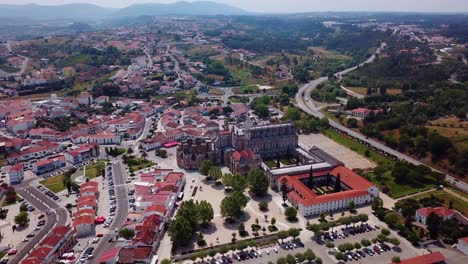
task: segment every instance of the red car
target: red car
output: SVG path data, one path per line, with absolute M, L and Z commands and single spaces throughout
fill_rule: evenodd
M 95 236 L 97 237 L 103 237 L 103 235 L 104 234 L 100 233 Z
M 7 254 L 10 255 L 14 255 L 18 252 L 17 251 L 16 249 L 13 249 L 9 250 Z

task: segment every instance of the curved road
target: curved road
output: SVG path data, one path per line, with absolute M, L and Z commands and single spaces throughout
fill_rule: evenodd
M 50 214 L 46 216 L 46 225 L 44 225 L 28 243 L 24 244 L 21 248 L 17 248 L 18 252 L 10 261 L 9 263 L 13 263 L 15 264 L 20 263 L 23 258 L 53 229 L 56 225 L 61 226 L 66 224 L 68 213 L 65 208 L 61 207 L 48 197 L 33 187 L 28 186 L 26 187 L 18 188 L 17 193 L 22 197 L 30 204 L 34 206 L 38 210 L 44 212 L 50 209 Z
M 380 150 L 401 160 L 404 160 L 415 165 L 427 165 L 411 157 L 397 151 L 379 142 L 369 138 L 332 120 L 329 120 L 330 126 L 345 133 L 361 142 Z M 295 97 L 297 105 L 300 108 L 305 112 L 316 117 L 320 118 L 325 117 L 315 105 L 313 100 L 311 97 L 311 91 L 321 84 L 327 81 L 329 77 L 321 77 L 306 84 L 301 87 Z M 446 175 L 446 180 L 454 183 L 453 185 L 466 192 L 468 192 L 468 184 L 457 180 L 453 177 Z M 360 66 L 374 61 L 376 57 L 381 51 L 387 44 L 382 43 L 381 47 L 377 49 L 375 53 L 367 60 L 359 65 Z M 333 75 L 339 79 L 340 79 L 349 72 L 356 70 L 358 66 L 352 67 L 337 73 Z M 441 172 L 432 168 L 430 168 L 436 171 Z

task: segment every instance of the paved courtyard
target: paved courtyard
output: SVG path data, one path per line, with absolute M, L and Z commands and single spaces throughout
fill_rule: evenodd
M 307 135 L 299 135 L 299 145 L 307 149 L 315 146 L 321 149 L 335 158 L 344 163 L 347 168 L 353 169 L 357 168 L 362 169 L 373 168 L 377 165 L 363 157 L 359 155 L 353 151 L 337 143 L 325 136 L 321 134 L 312 134 Z

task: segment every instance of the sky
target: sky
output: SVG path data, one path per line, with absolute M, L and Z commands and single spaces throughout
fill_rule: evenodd
M 227 4 L 242 8 L 250 12 L 285 13 L 308 12 L 319 11 L 392 11 L 415 12 L 468 12 L 468 0 L 211 0 L 213 1 Z M 0 4 L 25 4 L 32 3 L 46 5 L 57 5 L 67 3 L 91 3 L 102 6 L 107 7 L 121 8 L 136 3 L 147 3 L 151 2 L 164 3 L 177 2 L 174 0 L 0 0 Z

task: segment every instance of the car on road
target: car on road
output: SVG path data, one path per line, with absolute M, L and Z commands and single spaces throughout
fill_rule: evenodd
M 10 249 L 7 254 L 10 255 L 15 255 L 17 252 L 17 250 L 15 249 Z
M 103 237 L 103 235 L 104 234 L 100 233 L 95 236 L 97 237 Z
M 33 233 L 31 233 L 26 236 L 27 238 L 31 238 L 35 236 L 35 234 Z
M 38 217 L 38 219 L 41 219 L 45 217 L 45 215 L 44 214 L 40 214 Z

